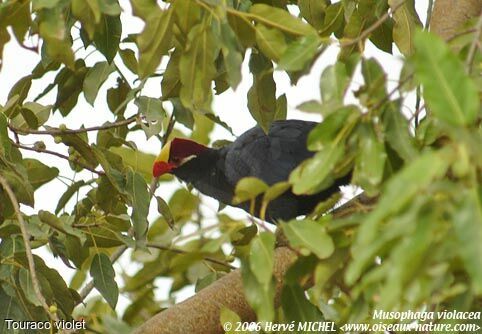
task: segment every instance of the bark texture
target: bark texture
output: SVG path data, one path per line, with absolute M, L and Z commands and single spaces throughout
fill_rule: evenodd
M 243 285 L 240 270 L 239 269 L 230 273 L 199 292 L 192 297 L 181 303 L 177 304 L 162 312 L 156 315 L 137 329 L 136 334 L 219 334 L 224 333 L 220 321 L 220 310 L 222 306 L 226 307 L 237 313 L 244 321 L 250 321 L 255 320 L 255 314 L 248 304 L 244 297 Z M 275 303 L 279 304 L 280 296 L 282 285 L 282 280 L 287 270 L 296 258 L 296 253 L 285 246 L 275 249 L 275 254 L 274 275 L 277 282 Z
M 432 32 L 437 34 L 446 40 L 447 40 L 454 36 L 462 25 L 469 19 L 480 15 L 482 10 L 482 0 L 435 0 L 430 26 Z

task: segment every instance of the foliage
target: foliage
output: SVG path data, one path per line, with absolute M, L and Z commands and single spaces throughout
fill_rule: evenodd
M 260 320 L 281 322 L 329 319 L 341 325 L 347 322 L 371 322 L 373 310 L 480 310 L 482 299 L 482 172 L 481 82 L 477 69 L 482 60 L 473 21 L 449 44 L 423 30 L 412 1 L 320 1 L 178 0 L 159 4 L 154 1 L 131 0 L 132 14 L 145 23 L 141 33 L 125 35 L 119 1 L 43 0 L 12 0 L 0 2 L 0 55 L 5 43 L 15 43 L 40 53 L 40 61 L 30 75 L 19 79 L 0 108 L 0 175 L 21 205 L 19 213 L 5 186 L 0 188 L 0 296 L 3 318 L 46 320 L 54 314 L 61 319 L 84 318 L 95 331 L 113 328 L 127 332 L 173 301 L 158 299 L 155 293 L 159 276 L 172 279 L 170 295 L 189 285 L 206 286 L 231 269 L 228 263 L 240 258 L 246 297 Z M 247 95 L 247 110 L 265 131 L 274 120 L 286 118 L 287 98 L 277 90 L 273 71 L 286 72 L 292 85 L 308 73 L 327 48 L 339 47 L 337 62 L 325 68 L 319 80 L 321 100 L 305 101 L 298 109 L 323 116 L 324 121 L 310 133 L 307 146 L 316 153 L 292 172 L 288 182 L 269 187 L 258 180 L 247 179 L 238 184 L 236 200 L 242 202 L 263 194 L 263 206 L 291 186 L 295 194 L 313 194 L 330 186 L 336 178 L 353 169 L 353 183 L 378 201 L 373 208 L 362 207 L 346 217 L 330 213 L 279 224 L 292 248 L 299 250 L 301 255 L 287 276 L 281 298 L 281 313 L 274 308 L 273 251 L 276 239 L 270 231 L 259 232 L 255 225 L 216 212 L 214 226 L 206 223 L 202 197 L 180 185 L 167 201 L 156 195 L 159 215 L 149 212 L 152 155 L 143 152 L 130 135 L 139 131 L 161 143 L 170 135 L 185 135 L 207 144 L 214 125 L 229 128 L 211 108 L 213 96 L 238 87 L 243 77 L 242 65 L 245 60 L 254 79 Z M 105 100 L 113 120 L 93 128 L 50 126 L 54 117 L 93 117 L 76 108 L 82 96 L 91 106 Z M 70 172 L 51 163 L 54 157 L 68 161 L 72 174 L 64 194 L 55 194 L 56 208 L 52 213 L 35 206 L 36 189 Z M 396 53 L 394 44 L 403 55 L 404 67 L 395 88 L 388 89 L 386 67 L 364 54 L 364 45 L 370 41 L 382 53 Z M 35 279 L 29 261 L 30 248 L 46 247 L 77 273 L 69 283 L 38 256 L 34 256 Z M 113 263 L 128 248 L 133 249 L 130 261 L 141 265 L 133 275 L 113 271 Z M 90 299 L 85 307 L 78 306 L 90 291 L 79 288 L 91 280 L 103 298 Z M 113 312 L 120 292 L 131 301 L 123 314 Z M 160 79 L 159 95 L 143 96 L 143 86 Z M 47 306 L 57 306 L 47 311 L 31 286 L 37 281 Z M 94 51 L 105 59 L 94 63 L 81 52 Z M 223 308 L 221 320 L 237 319 L 236 313 Z M 313 275 L 314 285 L 305 296 L 302 285 Z M 31 86 L 41 84 L 43 93 L 32 97 Z M 42 136 L 52 137 L 56 143 L 47 148 Z M 29 150 L 52 159 L 34 160 Z M 319 204 L 325 212 L 337 200 Z M 355 75 L 364 79 L 359 87 L 353 83 Z M 358 103 L 346 103 L 351 92 Z M 187 236 L 184 227 L 195 228 L 195 232 Z M 23 223 L 29 236 L 22 233 Z

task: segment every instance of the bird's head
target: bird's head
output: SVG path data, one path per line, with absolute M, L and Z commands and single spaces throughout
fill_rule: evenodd
M 208 149 L 207 147 L 188 139 L 174 138 L 165 145 L 156 159 L 153 166 L 153 174 L 155 178 L 171 172 L 188 161 L 196 157 L 200 154 Z

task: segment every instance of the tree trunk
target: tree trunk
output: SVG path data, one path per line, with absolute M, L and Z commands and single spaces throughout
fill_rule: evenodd
M 482 10 L 482 0 L 436 0 L 434 6 L 430 26 L 431 31 L 437 34 L 446 40 L 447 40 L 454 36 L 459 28 L 470 18 L 480 15 Z

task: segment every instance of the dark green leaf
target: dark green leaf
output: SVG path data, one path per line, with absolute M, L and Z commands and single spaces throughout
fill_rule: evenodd
M 26 169 L 29 181 L 32 186 L 35 190 L 44 184 L 49 182 L 58 176 L 59 172 L 57 168 L 48 166 L 35 159 L 24 159 L 24 165 Z
M 97 62 L 93 67 L 89 69 L 84 80 L 83 85 L 83 91 L 87 102 L 93 106 L 99 90 L 101 86 L 112 72 L 114 71 L 114 67 L 103 61 L 104 62 Z
M 319 259 L 324 259 L 330 256 L 334 250 L 334 244 L 332 239 L 326 232 L 324 227 L 320 223 L 310 220 L 295 220 L 285 223 L 281 223 L 285 235 L 293 247 L 300 249 L 304 249 L 315 254 Z
M 102 253 L 95 254 L 91 264 L 90 273 L 93 279 L 94 286 L 98 290 L 113 309 L 114 309 L 117 303 L 119 292 L 118 286 L 115 280 L 115 272 L 112 266 L 112 264 L 108 256 Z
M 479 112 L 479 96 L 474 82 L 466 75 L 463 65 L 457 57 L 439 37 L 425 32 L 418 32 L 415 37 L 416 52 L 414 56 L 415 71 L 415 75 L 422 84 L 425 101 L 431 112 L 437 117 L 444 121 L 454 125 L 467 125 L 473 122 Z
M 117 53 L 119 48 L 119 44 L 122 31 L 122 25 L 119 16 L 102 15 L 101 19 L 99 23 L 96 27 L 94 38 L 93 40 L 97 48 L 105 57 L 110 64 Z
M 150 197 L 147 189 L 147 185 L 143 177 L 139 174 L 130 170 L 127 173 L 127 180 L 126 189 L 129 195 L 132 208 L 132 221 L 135 233 L 136 239 L 141 242 L 145 241 L 147 230 L 147 217 L 149 209 Z

